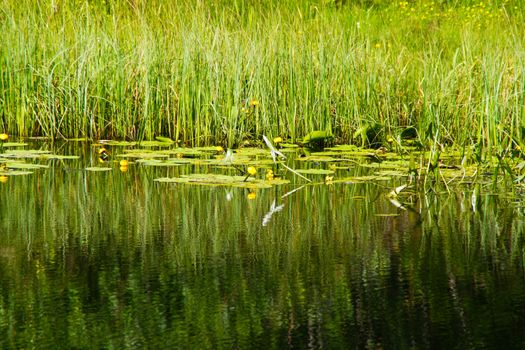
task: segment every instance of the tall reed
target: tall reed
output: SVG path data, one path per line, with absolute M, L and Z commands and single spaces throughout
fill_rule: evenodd
M 521 1 L 503 1 L 487 4 L 470 1 L 407 2 L 283 1 L 145 1 L 109 2 L 105 1 L 5 0 L 0 5 L 0 24 L 3 40 L 0 52 L 0 129 L 21 136 L 32 136 L 148 139 L 158 135 L 169 136 L 190 145 L 221 143 L 231 147 L 264 134 L 287 137 L 295 141 L 314 129 L 332 130 L 339 142 L 352 142 L 356 130 L 365 125 L 380 124 L 385 136 L 397 136 L 406 126 L 415 126 L 421 141 L 466 145 L 478 144 L 491 151 L 504 150 L 523 144 L 524 92 L 525 85 Z

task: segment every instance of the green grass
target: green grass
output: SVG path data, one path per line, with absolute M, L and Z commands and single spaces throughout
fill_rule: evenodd
M 230 147 L 261 138 L 262 134 L 285 137 L 293 142 L 315 129 L 331 130 L 339 143 L 359 142 L 353 134 L 363 126 L 378 124 L 382 126 L 381 138 L 398 138 L 404 127 L 415 126 L 422 145 L 449 144 L 480 147 L 489 154 L 505 154 L 518 146 L 525 148 L 524 102 L 525 68 L 522 1 L 493 1 L 488 4 L 475 1 L 424 1 L 391 3 L 386 1 L 189 1 L 59 1 L 5 0 L 0 3 L 0 27 L 3 43 L 0 47 L 0 131 L 23 137 L 28 136 L 148 139 L 162 135 L 193 145 L 223 144 Z

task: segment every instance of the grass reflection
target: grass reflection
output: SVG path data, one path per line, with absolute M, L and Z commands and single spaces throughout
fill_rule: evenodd
M 478 192 L 474 206 L 471 192 L 452 192 L 448 195 L 411 193 L 414 211 L 405 211 L 392 206 L 385 196 L 397 183 L 308 185 L 282 199 L 283 195 L 301 185 L 297 184 L 258 191 L 255 199 L 248 199 L 249 190 L 163 184 L 152 181 L 162 172 L 184 173 L 184 167 L 165 169 L 130 167 L 127 172 L 86 173 L 72 161 L 68 169 L 54 167 L 30 177 L 14 177 L 0 189 L 0 348 L 55 347 L 57 343 L 69 348 L 192 348 L 246 348 L 256 344 L 261 347 L 374 348 L 486 347 L 523 345 L 525 286 L 523 278 L 523 212 L 502 197 Z M 263 226 L 262 221 L 274 201 L 283 207 Z

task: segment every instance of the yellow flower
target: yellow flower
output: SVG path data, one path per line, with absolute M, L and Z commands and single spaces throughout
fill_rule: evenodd
M 249 166 L 247 169 L 248 174 L 252 176 L 254 176 L 257 172 L 256 168 L 252 166 Z
M 119 163 L 120 166 L 123 167 L 127 167 L 129 164 L 130 163 L 126 160 L 121 160 Z
M 104 147 L 100 147 L 102 148 L 98 149 L 98 152 L 100 159 L 104 160 L 104 161 L 108 159 L 109 157 L 109 153 Z
M 266 178 L 268 181 L 272 181 L 274 179 L 274 175 L 273 170 L 269 169 L 268 169 L 266 174 Z
M 332 176 L 328 176 L 328 174 L 325 178 L 325 183 L 328 184 L 332 184 L 333 179 L 334 177 Z
M 8 179 L 8 176 L 3 175 L 1 176 L 0 177 L 0 183 L 7 183 Z
M 257 107 L 259 105 L 259 101 L 257 100 L 251 100 L 250 102 L 250 106 L 255 107 Z
M 216 146 L 216 151 L 220 153 L 220 152 L 224 152 L 224 150 L 222 146 Z
M 119 168 L 122 173 L 124 173 L 128 171 L 128 166 L 120 166 L 120 168 Z
M 9 138 L 8 134 L 2 133 L 0 135 L 0 141 L 5 141 Z
M 250 192 L 247 194 L 247 198 L 250 200 L 252 200 L 256 198 L 256 192 Z
M 273 140 L 274 143 L 277 144 L 281 143 L 282 142 L 282 138 L 280 137 L 275 137 Z
M 381 46 L 381 44 L 380 43 L 376 43 L 375 46 L 375 48 L 380 48 Z

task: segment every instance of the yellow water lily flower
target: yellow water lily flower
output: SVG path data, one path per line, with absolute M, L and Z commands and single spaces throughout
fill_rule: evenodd
M 8 181 L 8 176 L 3 175 L 1 176 L 0 177 L 0 183 L 7 183 Z
M 247 194 L 247 198 L 250 200 L 252 200 L 256 198 L 256 192 L 250 192 Z
M 268 181 L 272 181 L 274 178 L 274 174 L 272 169 L 268 169 L 266 174 L 266 178 Z
M 98 152 L 100 159 L 104 160 L 104 161 L 108 159 L 109 157 L 109 152 L 103 147 L 102 147 L 96 152 Z
M 256 175 L 257 171 L 255 167 L 251 166 L 250 165 L 247 169 L 248 174 L 252 176 Z
M 124 173 L 128 171 L 128 166 L 120 166 L 119 169 L 122 173 Z
M 255 107 L 257 107 L 259 105 L 259 101 L 257 100 L 251 100 L 250 102 L 250 106 Z
M 283 141 L 281 137 L 275 137 L 273 140 L 274 143 L 277 144 L 281 143 Z
M 216 151 L 220 153 L 220 152 L 224 152 L 224 148 L 221 146 L 216 146 Z
M 126 160 L 121 160 L 119 163 L 120 166 L 123 167 L 127 167 L 129 164 L 130 163 Z
M 4 133 L 1 133 L 0 136 L 0 141 L 4 141 L 8 140 L 9 137 L 8 134 Z

